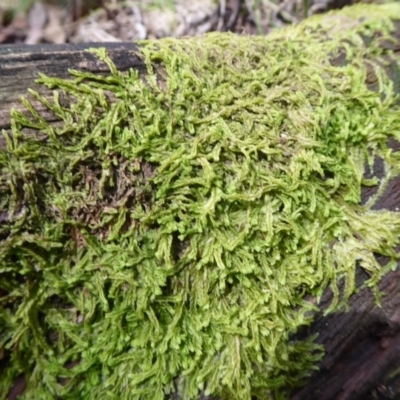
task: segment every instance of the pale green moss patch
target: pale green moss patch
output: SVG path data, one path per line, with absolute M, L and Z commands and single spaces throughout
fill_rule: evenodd
M 41 77 L 40 82 L 74 98 L 70 106 L 61 105 L 56 91 L 53 102 L 42 101 L 64 122 L 60 127 L 50 127 L 32 107 L 29 119 L 15 110 L 12 114 L 13 138 L 4 133 L 9 147 L 0 153 L 0 214 L 12 220 L 0 226 L 0 352 L 7 365 L 0 377 L 0 398 L 4 398 L 14 379 L 24 372 L 29 383 L 23 399 L 164 399 L 168 393 L 178 392 L 182 399 L 196 399 L 201 389 L 226 399 L 281 398 L 287 389 L 302 383 L 324 351 L 314 341 L 294 342 L 289 337 L 311 320 L 306 311 L 318 308 L 303 300 L 307 293 L 319 298 L 328 286 L 336 294 L 328 312 L 344 307 L 356 289 L 354 279 L 357 264 L 370 274 L 369 285 L 375 290 L 383 272 L 374 255 L 389 256 L 388 269 L 396 266 L 400 229 L 399 213 L 371 210 L 372 202 L 360 207 L 361 185 L 377 183 L 363 181 L 364 165 L 378 155 L 385 161 L 389 178 L 399 174 L 399 155 L 387 147 L 388 138 L 400 139 L 400 112 L 392 83 L 378 63 L 373 64 L 380 88 L 376 93 L 366 88 L 366 61 L 370 66 L 382 52 L 375 30 L 387 37 L 392 26 L 391 19 L 400 14 L 399 4 L 372 8 L 354 7 L 364 22 L 348 17 L 345 32 L 336 28 L 349 12 L 345 10 L 324 18 L 315 18 L 266 38 L 218 34 L 192 39 L 142 42 L 143 56 L 148 64 L 148 75 L 144 83 L 133 70 L 127 75 L 118 72 L 103 50 L 94 52 L 110 65 L 110 75 L 105 78 L 72 70 L 73 81 Z M 329 62 L 345 50 L 348 57 L 344 66 L 334 66 Z M 25 126 L 38 131 L 38 137 L 24 134 Z M 345 291 L 338 295 L 338 281 L 345 280 Z M 367 48 L 361 36 L 369 39 Z

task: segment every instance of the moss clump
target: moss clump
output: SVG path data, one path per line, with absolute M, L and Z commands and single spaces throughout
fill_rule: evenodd
M 394 17 L 400 14 L 399 4 L 372 8 L 356 7 L 350 12 L 359 14 L 359 20 L 346 17 L 348 10 L 309 21 L 266 38 L 216 34 L 194 39 L 142 42 L 141 50 L 149 71 L 143 81 L 134 70 L 127 74 L 118 72 L 103 50 L 95 53 L 110 65 L 110 76 L 102 77 L 72 70 L 73 81 L 41 77 L 40 82 L 55 89 L 53 102 L 40 99 L 63 123 L 57 127 L 49 125 L 26 101 L 31 117 L 12 112 L 12 137 L 3 131 L 8 147 L 0 152 L 0 214 L 4 222 L 0 227 L 0 353 L 5 365 L 0 377 L 0 398 L 4 399 L 15 378 L 24 373 L 28 383 L 23 399 L 163 399 L 176 392 L 184 399 L 196 399 L 201 390 L 228 399 L 284 397 L 286 389 L 302 383 L 324 351 L 313 339 L 301 343 L 290 339 L 298 328 L 312 322 L 308 311 L 318 308 L 305 300 L 306 293 L 318 298 L 328 286 L 336 294 L 328 312 L 344 306 L 355 289 L 354 278 L 357 264 L 370 273 L 369 285 L 375 289 L 383 272 L 374 254 L 389 256 L 389 268 L 396 265 L 400 228 L 399 213 L 372 210 L 372 202 L 360 206 L 361 185 L 376 183 L 363 179 L 364 165 L 377 155 L 385 161 L 388 178 L 399 173 L 399 154 L 388 149 L 388 139 L 400 139 L 400 114 L 392 84 L 383 67 L 381 39 L 389 35 Z M 366 87 L 367 66 L 373 67 L 380 86 L 375 93 Z M 347 59 L 337 67 L 331 61 L 345 51 Z M 63 105 L 57 92 L 65 92 L 72 104 Z M 337 30 L 338 21 L 348 21 L 347 31 Z M 345 283 L 343 294 L 337 289 L 340 280 Z

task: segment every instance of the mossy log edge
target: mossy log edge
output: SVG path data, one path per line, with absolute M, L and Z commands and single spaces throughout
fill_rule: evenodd
M 311 327 L 304 332 L 298 334 L 303 337 L 318 332 L 319 336 L 318 342 L 324 345 L 326 354 L 320 365 L 320 370 L 315 372 L 309 383 L 303 388 L 293 395 L 292 400 L 367 399 L 394 399 L 400 396 L 400 269 L 386 275 L 379 287 L 386 295 L 382 300 L 382 308 L 376 307 L 373 295 L 366 289 L 353 296 L 348 313 L 335 314 L 327 317 L 319 315 Z M 43 95 L 51 93 L 45 87 L 36 84 L 35 80 L 40 72 L 53 77 L 66 78 L 70 68 L 101 74 L 107 73 L 108 67 L 85 49 L 96 47 L 106 47 L 109 55 L 119 70 L 124 71 L 133 68 L 145 74 L 146 66 L 137 55 L 137 45 L 130 43 L 97 43 L 95 44 L 69 45 L 6 46 L 0 47 L 0 129 L 10 129 L 10 121 L 9 114 L 12 107 L 20 107 L 20 98 L 27 95 L 27 88 L 32 88 Z M 400 179 L 395 179 L 389 185 L 377 207 L 384 209 L 395 209 L 399 203 L 400 191 Z M 400 25 L 393 36 L 397 41 L 397 45 L 390 44 L 395 52 L 400 51 Z M 24 386 L 23 381 L 17 383 L 9 398 L 16 398 Z M 366 275 L 360 271 L 357 278 L 359 284 L 366 279 Z M 39 103 L 28 95 L 28 99 L 43 112 Z M 57 123 L 50 114 L 43 116 L 51 123 Z M 322 301 L 328 304 L 331 294 L 327 292 Z M 0 137 L 0 148 L 4 148 L 5 144 L 4 138 Z

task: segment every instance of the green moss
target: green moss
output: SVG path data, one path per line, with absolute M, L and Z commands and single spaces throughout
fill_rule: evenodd
M 399 154 L 388 149 L 388 139 L 400 139 L 400 113 L 392 83 L 378 59 L 384 52 L 380 44 L 393 27 L 390 19 L 400 15 L 400 5 L 369 7 L 352 8 L 361 18 L 357 21 L 348 10 L 309 20 L 265 38 L 217 34 L 191 39 L 142 42 L 141 49 L 148 66 L 148 75 L 142 80 L 135 71 L 120 74 L 102 49 L 94 52 L 111 66 L 106 78 L 72 70 L 73 81 L 41 77 L 40 82 L 54 89 L 54 101 L 40 100 L 64 123 L 52 127 L 25 101 L 31 116 L 12 111 L 12 137 L 3 131 L 8 147 L 0 152 L 0 214 L 5 222 L 0 227 L 0 353 L 6 365 L 0 376 L 0 398 L 4 398 L 15 377 L 25 373 L 28 384 L 23 399 L 162 399 L 175 391 L 184 399 L 196 399 L 202 390 L 226 399 L 283 398 L 287 390 L 304 382 L 324 351 L 312 338 L 301 342 L 291 339 L 299 327 L 312 323 L 310 310 L 319 310 L 305 296 L 320 297 L 329 286 L 335 295 L 328 313 L 346 306 L 355 289 L 355 268 L 360 265 L 371 275 L 367 283 L 375 290 L 384 271 L 374 256 L 383 254 L 391 260 L 385 270 L 396 267 L 400 228 L 400 214 L 372 209 L 373 201 L 360 206 L 361 187 L 375 182 L 363 178 L 365 164 L 378 156 L 384 160 L 388 178 L 399 175 Z M 375 71 L 379 87 L 375 93 L 366 86 L 367 65 Z M 336 66 L 331 61 L 346 51 L 346 62 Z M 344 290 L 339 294 L 338 283 L 344 282 Z M 337 29 L 345 21 L 347 29 Z

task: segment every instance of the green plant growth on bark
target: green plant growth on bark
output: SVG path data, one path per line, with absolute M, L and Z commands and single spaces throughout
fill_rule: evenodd
M 197 399 L 201 390 L 225 399 L 285 398 L 288 389 L 303 383 L 324 353 L 313 337 L 303 342 L 292 339 L 298 328 L 312 323 L 311 311 L 319 309 L 307 296 L 318 299 L 328 287 L 335 295 L 327 313 L 344 308 L 355 291 L 355 268 L 360 265 L 371 276 L 367 283 L 378 295 L 377 284 L 385 271 L 396 267 L 400 228 L 400 214 L 372 209 L 373 201 L 360 206 L 361 186 L 377 184 L 383 190 L 386 182 L 363 179 L 364 167 L 376 157 L 384 159 L 388 179 L 399 174 L 400 155 L 387 147 L 388 139 L 400 139 L 399 97 L 385 71 L 381 41 L 390 37 L 393 20 L 400 15 L 400 4 L 380 6 L 360 6 L 309 20 L 264 38 L 213 33 L 204 37 L 141 42 L 141 54 L 149 70 L 144 78 L 133 70 L 126 74 L 117 71 L 104 50 L 92 51 L 109 65 L 110 74 L 104 77 L 72 70 L 73 81 L 42 76 L 38 81 L 55 90 L 52 102 L 32 93 L 64 123 L 52 126 L 25 100 L 30 116 L 12 110 L 12 135 L 3 132 L 8 147 L 0 152 L 0 213 L 4 222 L 0 225 L 0 349 L 3 367 L 0 377 L 0 396 L 3 400 L 16 378 L 24 373 L 28 384 L 22 399 L 163 399 L 176 392 L 183 399 Z M 375 92 L 366 87 L 367 68 L 374 71 L 380 85 Z M 391 259 L 384 270 L 376 260 L 378 253 Z M 332 62 L 341 55 L 347 59 L 340 66 Z

